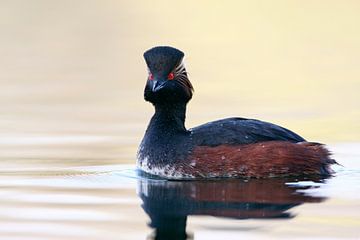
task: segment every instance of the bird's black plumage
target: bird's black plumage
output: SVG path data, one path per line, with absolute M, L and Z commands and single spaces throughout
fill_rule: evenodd
M 248 144 L 266 141 L 278 141 L 303 142 L 305 139 L 293 132 L 287 129 L 274 124 L 254 119 L 238 118 L 228 118 L 207 123 L 191 129 L 193 141 L 195 145 L 204 146 L 215 146 L 223 144 Z
M 157 75 L 161 77 L 165 77 L 182 59 L 184 57 L 184 53 L 181 51 L 177 49 L 169 47 L 163 46 L 158 46 L 160 47 L 155 47 L 151 49 L 150 49 L 144 53 L 144 58 L 149 69 L 152 73 Z

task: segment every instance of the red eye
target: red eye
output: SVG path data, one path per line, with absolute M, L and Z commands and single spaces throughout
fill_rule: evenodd
M 173 80 L 174 78 L 174 73 L 170 73 L 167 78 L 169 79 L 167 80 Z
M 154 78 L 152 73 L 149 73 L 148 79 L 151 80 L 155 79 Z

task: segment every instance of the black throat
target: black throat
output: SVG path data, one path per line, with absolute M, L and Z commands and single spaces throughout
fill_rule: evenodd
M 186 103 L 169 103 L 165 104 L 155 104 L 155 113 L 152 118 L 148 127 L 149 130 L 153 130 L 159 133 L 167 135 L 183 133 L 187 131 L 185 127 L 186 109 Z
M 155 166 L 159 164 L 165 164 L 171 162 L 175 162 L 183 158 L 190 146 L 190 133 L 186 130 L 185 125 L 186 103 L 174 103 L 168 104 L 155 104 L 155 113 L 151 119 L 140 147 L 139 152 L 139 160 L 141 161 L 145 159 L 151 165 Z

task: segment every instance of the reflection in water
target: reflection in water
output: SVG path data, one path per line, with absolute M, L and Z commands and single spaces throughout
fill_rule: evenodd
M 153 239 L 187 239 L 186 226 L 187 217 L 190 215 L 205 215 L 238 219 L 263 218 L 279 218 L 286 219 L 294 217 L 288 210 L 303 203 L 317 203 L 325 200 L 325 198 L 306 195 L 297 192 L 297 190 L 310 188 L 312 186 L 292 186 L 285 184 L 292 179 L 270 179 L 262 180 L 258 179 L 244 180 L 239 179 L 211 181 L 171 181 L 148 179 L 139 179 L 139 186 L 138 193 L 143 202 L 142 206 L 144 210 L 149 216 L 151 220 L 150 227 L 155 229 L 154 235 Z

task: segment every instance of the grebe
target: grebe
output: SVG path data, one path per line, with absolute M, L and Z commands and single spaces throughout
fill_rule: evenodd
M 258 178 L 313 175 L 331 175 L 330 165 L 336 163 L 330 156 L 329 152 L 322 144 L 309 142 L 297 134 L 287 129 L 274 124 L 254 119 L 238 118 L 228 118 L 207 123 L 188 130 L 184 126 L 187 102 L 192 98 L 193 88 L 188 77 L 183 61 L 184 53 L 172 47 L 162 46 L 150 49 L 143 54 L 148 68 L 148 77 L 144 92 L 145 100 L 151 102 L 155 108 L 155 113 L 152 117 L 138 151 L 137 162 L 138 168 L 147 173 L 170 179 L 223 178 L 227 177 L 238 178 Z

